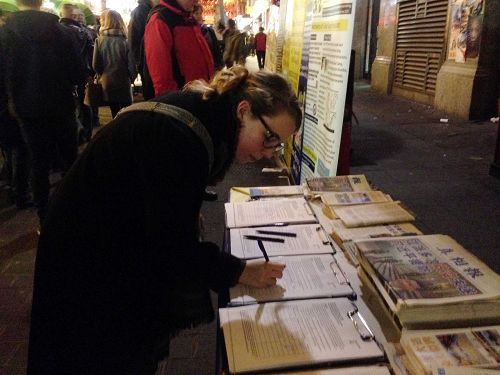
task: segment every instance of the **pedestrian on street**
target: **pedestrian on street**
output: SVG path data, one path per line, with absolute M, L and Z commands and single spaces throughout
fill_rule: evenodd
M 206 40 L 211 52 L 213 58 L 215 70 L 222 70 L 224 63 L 223 65 L 222 53 L 215 32 L 212 27 L 204 23 L 203 16 L 203 8 L 201 4 L 195 4 L 193 8 L 193 16 L 200 25 L 203 34 Z
M 129 47 L 135 64 L 134 81 L 139 73 L 141 76 L 141 80 L 143 80 L 143 59 L 142 52 L 143 54 L 142 45 L 145 28 L 149 12 L 153 6 L 153 0 L 138 0 L 138 5 L 132 12 L 130 16 L 130 21 L 128 25 L 128 37 Z M 151 97 L 155 95 L 151 93 L 146 97 Z
M 29 151 L 31 168 L 31 183 L 34 201 L 36 205 L 40 222 L 43 222 L 48 204 L 50 188 L 49 177 L 51 166 L 57 152 L 62 160 L 63 172 L 69 168 L 77 156 L 77 128 L 75 114 L 75 104 L 73 94 L 74 86 L 84 82 L 86 71 L 75 44 L 73 34 L 68 31 L 67 27 L 60 24 L 58 16 L 41 11 L 42 0 L 17 0 L 20 11 L 12 14 L 0 29 L 0 78 L 3 82 L 12 114 L 20 124 L 21 133 Z
M 126 37 L 126 32 L 125 25 L 120 14 L 116 11 L 107 9 L 102 12 L 101 21 L 100 35 L 95 43 L 93 59 L 93 68 L 99 77 L 98 81 L 102 84 L 104 101 L 110 106 L 113 119 L 120 109 L 132 103 L 132 94 L 131 85 L 135 70 L 134 61 L 130 53 Z
M 155 95 L 158 96 L 167 92 L 181 89 L 185 84 L 193 80 L 200 79 L 210 81 L 214 74 L 214 65 L 212 55 L 198 23 L 192 16 L 194 0 L 160 0 L 159 4 L 150 13 L 144 36 L 144 43 L 147 71 L 154 88 Z
M 250 32 L 247 43 L 248 51 L 247 55 L 255 56 L 255 36 L 253 32 Z
M 225 44 L 223 57 L 226 67 L 229 68 L 236 64 L 244 66 L 245 64 L 247 52 L 246 41 L 246 34 L 239 31 L 236 26 L 236 22 L 232 19 L 228 19 L 228 27 L 224 35 L 224 40 Z
M 158 96 L 164 93 L 181 89 L 187 83 L 193 80 L 202 79 L 208 81 L 212 79 L 215 70 L 213 57 L 208 44 L 197 21 L 193 16 L 195 0 L 160 0 L 159 4 L 151 11 L 144 35 L 144 45 L 146 61 L 145 78 L 145 84 L 148 88 L 148 81 L 153 85 L 155 95 Z M 218 199 L 217 192 L 210 190 L 206 190 L 204 199 L 208 201 L 214 201 Z
M 269 157 L 300 127 L 301 114 L 297 100 L 289 84 L 279 75 L 267 72 L 252 74 L 240 66 L 218 72 L 212 82 L 194 81 L 181 91 L 168 93 L 152 102 L 137 103 L 125 109 L 94 137 L 62 182 L 53 197 L 39 241 L 36 261 L 29 347 L 28 374 L 87 374 L 154 374 L 159 360 L 168 355 L 169 340 L 181 330 L 214 319 L 209 290 L 223 291 L 239 282 L 257 288 L 271 287 L 282 276 L 284 264 L 263 261 L 250 264 L 220 250 L 215 244 L 199 240 L 198 220 L 205 184 L 222 178 L 234 159 L 244 164 Z
M 257 56 L 258 64 L 259 69 L 263 69 L 265 64 L 266 46 L 267 35 L 264 33 L 264 29 L 263 27 L 259 27 L 259 31 L 255 36 L 255 48 Z
M 9 187 L 8 196 L 9 202 L 15 204 L 18 209 L 30 208 L 33 204 L 30 194 L 29 183 L 29 152 L 25 141 L 22 136 L 18 122 L 10 114 L 8 108 L 7 94 L 5 89 L 3 80 L 0 79 L 0 146 L 4 160 L 1 171 L 3 176 Z M 1 77 L 3 72 L 0 72 Z M 0 66 L 2 65 L 0 60 Z
M 79 21 L 79 13 L 77 7 L 71 4 L 66 3 L 61 5 L 60 12 L 61 17 L 59 22 L 68 27 L 68 31 L 72 33 L 75 41 L 75 45 L 78 51 L 86 70 L 86 81 L 91 80 L 94 74 L 92 67 L 92 58 L 95 38 L 95 34 Z M 92 132 L 94 116 L 92 112 L 92 108 L 84 103 L 85 89 L 85 83 L 77 85 L 76 92 L 76 111 L 79 124 L 78 136 L 80 144 L 90 140 Z

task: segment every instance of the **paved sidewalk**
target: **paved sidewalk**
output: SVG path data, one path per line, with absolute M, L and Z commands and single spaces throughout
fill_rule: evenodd
M 500 268 L 500 180 L 489 175 L 489 169 L 494 156 L 498 125 L 490 122 L 478 122 L 458 121 L 428 106 L 392 96 L 383 95 L 373 92 L 365 82 L 357 82 L 355 91 L 354 111 L 360 123 L 352 126 L 352 148 L 351 173 L 364 173 L 374 185 L 401 201 L 417 215 L 417 226 L 426 234 L 436 233 L 449 234 L 498 273 Z M 449 119 L 447 123 L 440 122 L 442 118 Z

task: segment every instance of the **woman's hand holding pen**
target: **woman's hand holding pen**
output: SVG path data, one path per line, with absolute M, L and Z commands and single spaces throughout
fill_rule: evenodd
M 253 287 L 262 288 L 270 287 L 276 285 L 277 279 L 282 278 L 285 265 L 280 263 L 263 261 L 248 261 L 239 279 L 240 283 Z

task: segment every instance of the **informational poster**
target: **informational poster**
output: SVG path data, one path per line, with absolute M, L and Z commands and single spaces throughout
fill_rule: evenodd
M 482 31 L 484 0 L 452 0 L 451 5 L 451 24 L 448 51 L 448 58 L 456 62 L 463 63 L 469 58 L 474 58 L 478 57 Z
M 283 72 L 289 81 L 296 94 L 297 94 L 303 43 L 304 43 L 304 33 L 305 11 L 306 2 L 298 0 L 288 0 L 288 6 L 285 35 L 285 42 L 283 51 Z
M 307 88 L 307 83 L 309 59 L 309 54 L 310 40 L 312 25 L 312 14 L 314 2 L 309 0 L 306 5 L 303 35 L 302 55 L 300 65 L 300 71 L 298 79 L 298 90 L 297 94 L 303 117 L 303 121 L 301 127 L 298 132 L 294 135 L 293 139 L 291 161 L 291 174 L 294 184 L 300 184 L 302 157 L 302 145 L 304 124 L 305 108 L 305 103 Z
M 269 14 L 268 29 L 266 43 L 266 51 L 265 68 L 270 71 L 275 72 L 282 72 L 282 65 L 283 49 L 285 25 L 287 4 L 287 0 L 281 0 L 279 7 L 275 5 L 271 5 L 269 9 Z
M 301 176 L 301 182 L 311 176 L 332 176 L 336 175 L 341 137 L 352 41 L 354 22 L 355 0 L 348 1 L 342 0 L 313 0 L 313 15 L 309 51 L 309 61 L 307 85 L 307 93 L 305 103 L 305 119 L 304 123 Z
M 288 78 L 288 74 L 289 66 L 288 68 L 290 54 L 296 52 L 291 50 L 291 37 L 293 24 L 294 12 L 294 4 L 299 0 L 287 0 L 287 5 L 286 9 L 281 8 L 281 11 L 285 13 L 284 20 L 283 36 L 284 35 L 282 54 L 282 68 L 281 72 Z
M 297 96 L 298 94 L 302 52 L 304 41 L 304 33 L 305 11 L 306 3 L 313 3 L 297 0 L 288 0 L 287 13 L 285 25 L 285 41 L 283 51 L 283 73 L 287 78 Z M 285 162 L 288 167 L 292 167 L 293 139 L 291 138 L 287 143 L 284 152 L 284 158 Z

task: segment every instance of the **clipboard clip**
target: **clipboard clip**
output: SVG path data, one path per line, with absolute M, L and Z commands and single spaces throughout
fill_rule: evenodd
M 331 244 L 330 240 L 327 234 L 321 226 L 317 226 L 316 229 L 321 240 L 324 245 L 329 244 Z
M 331 262 L 330 263 L 330 267 L 335 276 L 337 280 L 340 285 L 348 285 L 350 284 L 349 281 L 335 260 Z M 343 280 L 338 279 L 340 274 Z M 338 270 L 338 273 L 335 269 L 335 266 Z
M 310 201 L 321 200 L 321 195 L 319 194 L 314 193 L 310 192 L 308 193 L 304 191 L 304 197 L 308 200 Z
M 359 312 L 359 311 L 357 307 L 353 305 L 354 306 L 354 310 L 347 312 L 347 315 L 352 322 L 354 326 L 358 332 L 360 336 L 363 341 L 367 341 L 374 340 L 375 338 L 373 333 L 372 332 L 369 328 L 365 320 Z M 363 327 L 365 328 L 361 328 L 361 324 Z M 358 323 L 358 319 L 360 323 L 362 324 Z
M 305 203 L 303 203 L 306 210 L 309 215 L 314 216 L 314 213 L 307 200 L 305 201 L 303 202 Z

